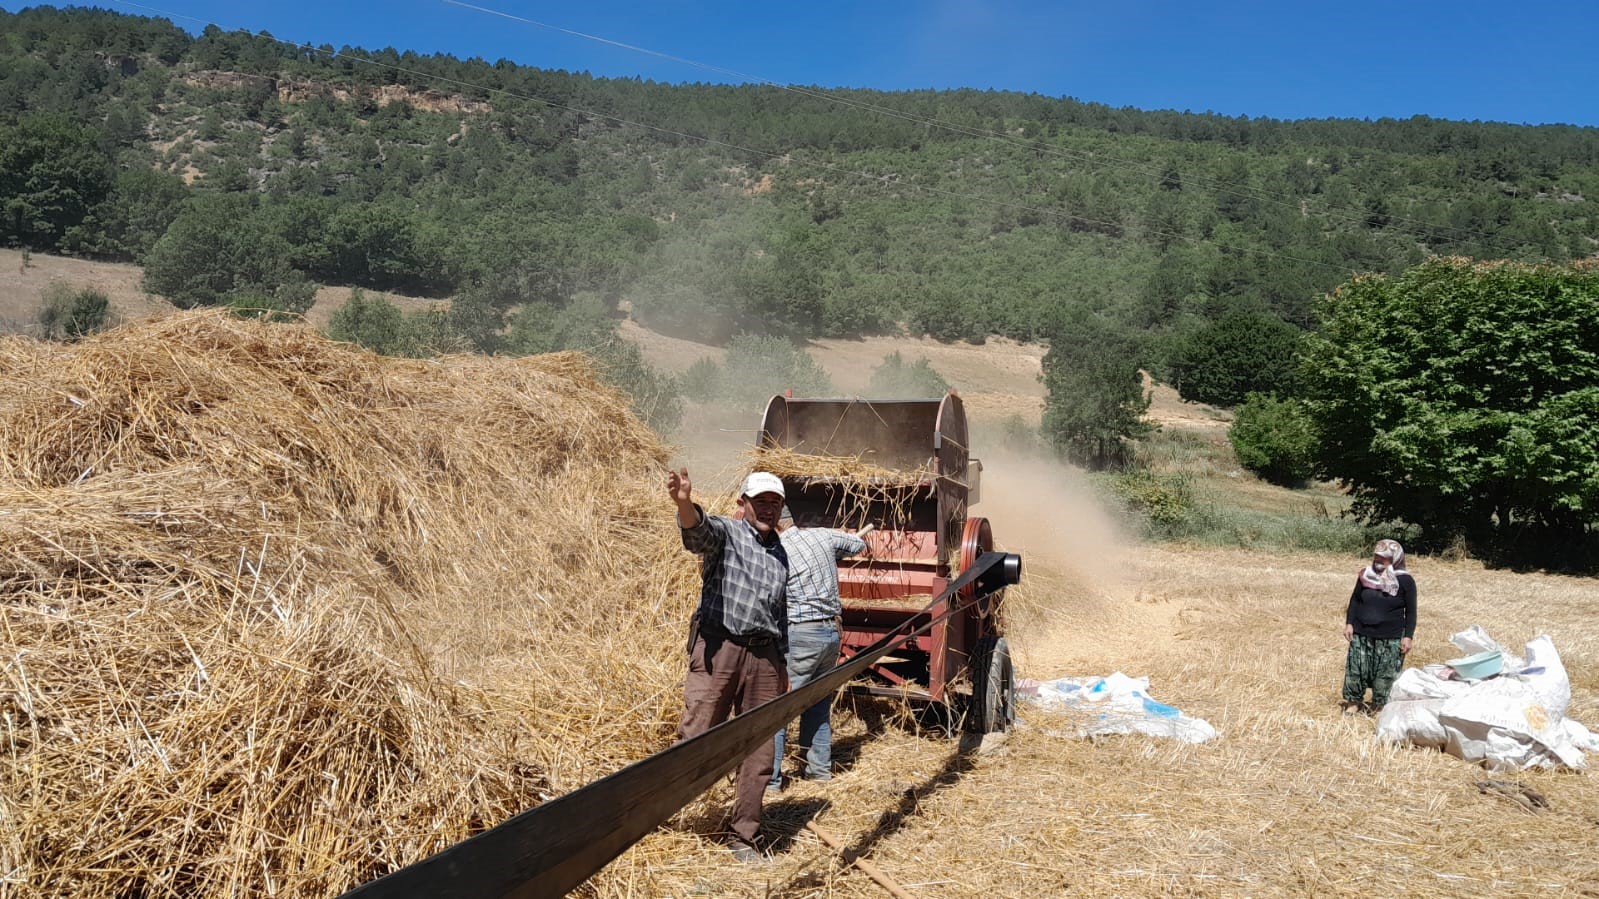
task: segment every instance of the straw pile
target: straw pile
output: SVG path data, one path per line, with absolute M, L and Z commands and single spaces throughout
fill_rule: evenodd
M 801 452 L 787 447 L 760 447 L 748 454 L 747 463 L 751 469 L 764 470 L 788 479 L 812 480 L 824 484 L 826 492 L 837 494 L 837 514 L 832 526 L 858 529 L 872 522 L 888 533 L 911 527 L 912 501 L 932 482 L 936 475 L 931 461 L 913 470 L 888 468 L 858 456 L 841 456 Z M 891 544 L 885 544 L 884 549 L 896 548 Z
M 750 464 L 782 477 L 826 479 L 885 487 L 905 487 L 918 485 L 934 477 L 936 473 L 931 466 L 931 461 L 914 470 L 908 470 L 885 467 L 863 457 L 807 453 L 784 447 L 763 447 L 754 451 L 750 457 Z
M 328 896 L 415 859 L 665 745 L 679 706 L 680 648 L 695 568 L 670 542 L 674 536 L 659 484 L 665 450 L 581 358 L 390 360 L 325 340 L 308 328 L 262 325 L 199 312 L 121 329 L 74 346 L 0 340 L 0 893 L 45 896 Z

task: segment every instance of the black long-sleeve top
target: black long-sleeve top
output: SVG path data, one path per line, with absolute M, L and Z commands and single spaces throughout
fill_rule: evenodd
M 1356 634 L 1378 639 L 1413 638 L 1416 626 L 1416 609 L 1417 587 L 1412 576 L 1404 572 L 1396 572 L 1400 591 L 1394 596 L 1379 590 L 1364 587 L 1358 577 L 1351 595 L 1346 613 L 1346 623 L 1353 625 Z

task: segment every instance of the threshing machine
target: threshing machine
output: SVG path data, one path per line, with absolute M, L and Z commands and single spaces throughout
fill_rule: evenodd
M 1002 618 L 1003 589 L 979 597 L 975 585 L 928 609 L 928 603 L 995 543 L 988 520 L 967 513 L 978 500 L 981 462 L 969 456 L 968 428 L 961 398 L 953 390 L 939 400 L 800 399 L 778 395 L 768 403 L 758 441 L 761 450 L 855 460 L 876 474 L 784 476 L 787 503 L 798 525 L 856 530 L 870 524 L 867 553 L 840 562 L 843 655 L 848 656 L 906 624 L 920 624 L 969 602 L 965 609 L 942 620 L 870 669 L 870 682 L 853 685 L 854 691 L 950 705 L 963 715 L 967 730 L 984 733 L 1008 729 L 1014 720 L 1014 676 Z M 1010 556 L 1011 570 L 1001 574 L 1003 584 L 1020 578 L 1020 559 Z

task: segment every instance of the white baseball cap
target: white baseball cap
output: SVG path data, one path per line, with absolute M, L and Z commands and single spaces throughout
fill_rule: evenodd
M 750 474 L 745 480 L 740 495 L 747 497 L 754 497 L 764 493 L 774 493 L 781 497 L 786 497 L 782 480 L 775 475 L 761 470 Z

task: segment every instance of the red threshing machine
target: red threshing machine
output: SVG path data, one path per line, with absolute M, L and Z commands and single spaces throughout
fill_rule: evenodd
M 908 623 L 923 623 L 978 596 L 975 584 L 930 610 L 927 604 L 995 543 L 987 519 L 968 516 L 968 507 L 978 501 L 981 462 L 969 456 L 968 428 L 961 398 L 952 390 L 940 400 L 799 399 L 776 395 L 767 406 L 757 447 L 807 455 L 851 458 L 905 477 L 784 477 L 787 503 L 798 525 L 855 530 L 871 524 L 867 554 L 840 562 L 844 656 L 852 654 Z M 958 614 L 947 617 L 870 668 L 870 682 L 852 686 L 855 691 L 947 704 L 963 714 L 967 730 L 984 733 L 1008 729 L 1014 720 L 1014 676 L 1002 622 L 1003 589 L 982 596 Z M 1014 570 L 1005 574 L 1007 584 L 1020 578 L 1020 558 L 1012 557 Z

